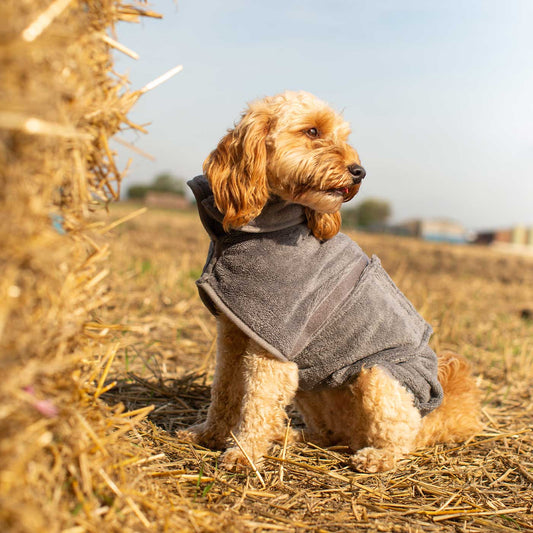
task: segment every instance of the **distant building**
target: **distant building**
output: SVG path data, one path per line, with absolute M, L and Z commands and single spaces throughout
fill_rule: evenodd
M 169 209 L 185 209 L 191 206 L 190 201 L 184 196 L 169 192 L 148 191 L 144 198 L 144 203 L 147 207 Z
M 522 225 L 518 225 L 508 229 L 504 229 L 480 232 L 477 235 L 474 242 L 477 244 L 486 245 L 503 250 L 520 253 L 533 254 L 533 227 L 526 227 Z
M 429 241 L 457 243 L 464 243 L 469 242 L 468 233 L 460 223 L 446 219 L 414 219 L 401 224 L 400 227 L 405 229 L 408 234 Z

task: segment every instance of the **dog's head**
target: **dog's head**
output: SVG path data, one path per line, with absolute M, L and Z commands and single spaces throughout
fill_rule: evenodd
M 317 238 L 326 239 L 333 237 L 339 230 L 341 219 L 339 211 L 342 204 L 355 196 L 365 175 L 357 153 L 347 142 L 350 131 L 349 125 L 326 104 L 309 93 L 301 92 L 286 92 L 276 96 L 253 102 L 243 114 L 241 120 L 220 142 L 204 163 L 204 171 L 213 190 L 216 206 L 224 215 L 224 226 L 226 230 L 242 226 L 259 215 L 270 196 L 277 195 L 283 199 L 305 206 L 309 227 Z

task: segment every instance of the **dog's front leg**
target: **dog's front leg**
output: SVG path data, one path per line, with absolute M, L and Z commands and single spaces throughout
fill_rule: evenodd
M 243 360 L 244 380 L 244 394 L 241 410 L 241 415 L 235 433 L 235 437 L 241 447 L 236 444 L 225 452 L 222 457 L 221 465 L 226 468 L 231 468 L 235 466 L 249 466 L 249 462 L 241 450 L 245 451 L 251 461 L 255 463 L 267 452 L 272 442 L 282 434 L 286 418 L 285 408 L 293 399 L 298 386 L 298 370 L 296 364 L 289 362 L 283 362 L 274 358 L 254 341 L 250 341 Z
M 364 472 L 379 472 L 392 469 L 398 460 L 414 449 L 416 437 L 421 427 L 421 417 L 418 409 L 414 406 L 413 397 L 403 386 L 383 369 L 377 366 L 369 369 L 363 369 L 354 383 L 349 387 L 354 395 L 355 405 L 358 421 L 357 430 L 352 436 L 350 445 L 353 450 L 357 450 L 355 454 L 351 456 L 350 463 L 356 470 Z
M 184 441 L 197 443 L 212 449 L 224 449 L 227 445 L 227 441 L 231 431 L 236 425 L 240 417 L 240 412 L 244 391 L 243 357 L 249 340 L 228 318 L 221 314 L 217 319 L 217 349 L 215 373 L 211 390 L 211 401 L 208 411 L 206 421 L 177 432 L 177 438 Z

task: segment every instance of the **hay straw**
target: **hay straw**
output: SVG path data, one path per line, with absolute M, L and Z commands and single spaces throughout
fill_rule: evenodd
M 252 468 L 252 469 L 260 481 L 264 489 L 266 486 L 263 478 L 252 459 L 250 457 L 237 438 L 231 430 L 230 435 L 239 449 L 242 453 Z
M 284 438 L 283 445 L 280 457 L 283 462 L 286 458 L 286 453 L 288 442 L 289 436 L 291 429 L 290 419 L 289 419 L 286 426 Z M 283 483 L 284 471 L 284 464 L 285 463 L 281 462 L 279 468 L 279 477 L 280 483 Z
M 86 431 L 90 438 L 96 446 L 105 456 L 109 456 L 110 454 L 106 448 L 101 438 L 98 436 L 89 423 L 78 411 L 75 415 L 78 420 L 81 424 L 82 428 Z
M 93 396 L 95 400 L 105 391 L 103 386 L 117 352 L 120 343 L 114 343 L 108 347 L 108 349 L 105 358 L 107 361 L 103 371 L 98 382 L 96 389 Z M 107 387 L 108 391 L 111 387 Z
M 114 136 L 112 140 L 131 150 L 141 156 L 151 161 L 155 161 L 156 159 L 154 156 L 142 150 L 136 146 L 129 142 L 117 136 Z
M 120 418 L 132 417 L 136 417 L 141 416 L 139 417 L 143 418 L 149 414 L 150 412 L 154 410 L 154 406 L 152 405 L 148 405 L 148 406 L 137 409 L 132 411 L 128 411 L 120 414 L 116 416 Z
M 118 226 L 139 216 L 143 214 L 147 211 L 147 207 L 143 207 L 136 210 L 118 219 L 107 225 L 103 228 L 98 231 L 102 234 L 105 234 Z
M 162 75 L 147 84 L 142 88 L 139 91 L 140 94 L 143 94 L 155 88 L 164 83 L 177 74 L 183 70 L 183 65 L 179 65 L 174 67 Z
M 137 505 L 130 496 L 125 496 L 122 492 L 117 486 L 110 478 L 103 469 L 99 469 L 99 473 L 104 480 L 114 493 L 118 496 L 125 499 L 126 502 L 145 527 L 148 528 L 152 525 Z
M 522 513 L 528 510 L 528 507 L 521 507 L 517 508 L 508 508 L 500 510 L 482 511 L 467 511 L 456 513 L 444 514 L 434 513 L 433 516 L 434 516 L 433 520 L 436 522 L 467 516 L 471 517 L 476 516 L 496 516 L 504 514 L 507 515 L 509 514 Z
M 56 0 L 50 4 L 48 8 L 39 15 L 29 26 L 25 28 L 21 35 L 24 40 L 31 43 L 34 40 L 65 10 L 72 0 Z
M 104 33 L 100 34 L 100 38 L 107 44 L 128 56 L 136 60 L 139 60 L 139 55 L 135 52 L 117 41 L 108 36 L 108 35 Z
M 0 128 L 16 130 L 32 135 L 53 136 L 68 138 L 74 138 L 86 140 L 90 140 L 92 136 L 88 133 L 79 131 L 69 126 L 40 119 L 40 118 L 29 116 L 29 117 L 19 113 L 7 111 L 0 111 Z

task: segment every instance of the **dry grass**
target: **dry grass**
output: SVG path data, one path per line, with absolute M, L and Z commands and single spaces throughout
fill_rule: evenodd
M 430 244 L 408 239 L 360 234 L 354 236 L 368 253 L 377 253 L 394 279 L 436 329 L 432 344 L 437 350 L 452 349 L 464 354 L 472 361 L 484 394 L 483 404 L 485 431 L 464 445 L 424 449 L 402 462 L 396 471 L 383 474 L 359 474 L 349 470 L 345 449 L 321 449 L 311 445 L 276 446 L 265 462 L 261 480 L 254 474 L 231 474 L 217 469 L 218 453 L 175 441 L 173 431 L 205 416 L 213 367 L 215 324 L 197 297 L 194 281 L 202 268 L 207 241 L 195 214 L 153 210 L 116 229 L 111 261 L 115 290 L 113 305 L 99 319 L 107 323 L 122 323 L 122 333 L 107 333 L 122 343 L 110 372 L 119 384 L 104 395 L 110 404 L 121 402 L 130 410 L 153 405 L 154 409 L 129 437 L 153 457 L 140 468 L 154 490 L 172 495 L 190 507 L 188 528 L 197 530 L 288 531 L 523 531 L 533 529 L 532 509 L 533 495 L 533 409 L 531 395 L 533 376 L 533 323 L 523 311 L 533 308 L 533 262 L 528 258 L 506 257 L 485 249 Z M 204 513 L 215 512 L 222 522 L 213 526 L 203 522 Z M 113 211 L 117 216 L 129 208 L 119 204 Z M 293 413 L 293 424 L 299 425 L 298 416 Z

